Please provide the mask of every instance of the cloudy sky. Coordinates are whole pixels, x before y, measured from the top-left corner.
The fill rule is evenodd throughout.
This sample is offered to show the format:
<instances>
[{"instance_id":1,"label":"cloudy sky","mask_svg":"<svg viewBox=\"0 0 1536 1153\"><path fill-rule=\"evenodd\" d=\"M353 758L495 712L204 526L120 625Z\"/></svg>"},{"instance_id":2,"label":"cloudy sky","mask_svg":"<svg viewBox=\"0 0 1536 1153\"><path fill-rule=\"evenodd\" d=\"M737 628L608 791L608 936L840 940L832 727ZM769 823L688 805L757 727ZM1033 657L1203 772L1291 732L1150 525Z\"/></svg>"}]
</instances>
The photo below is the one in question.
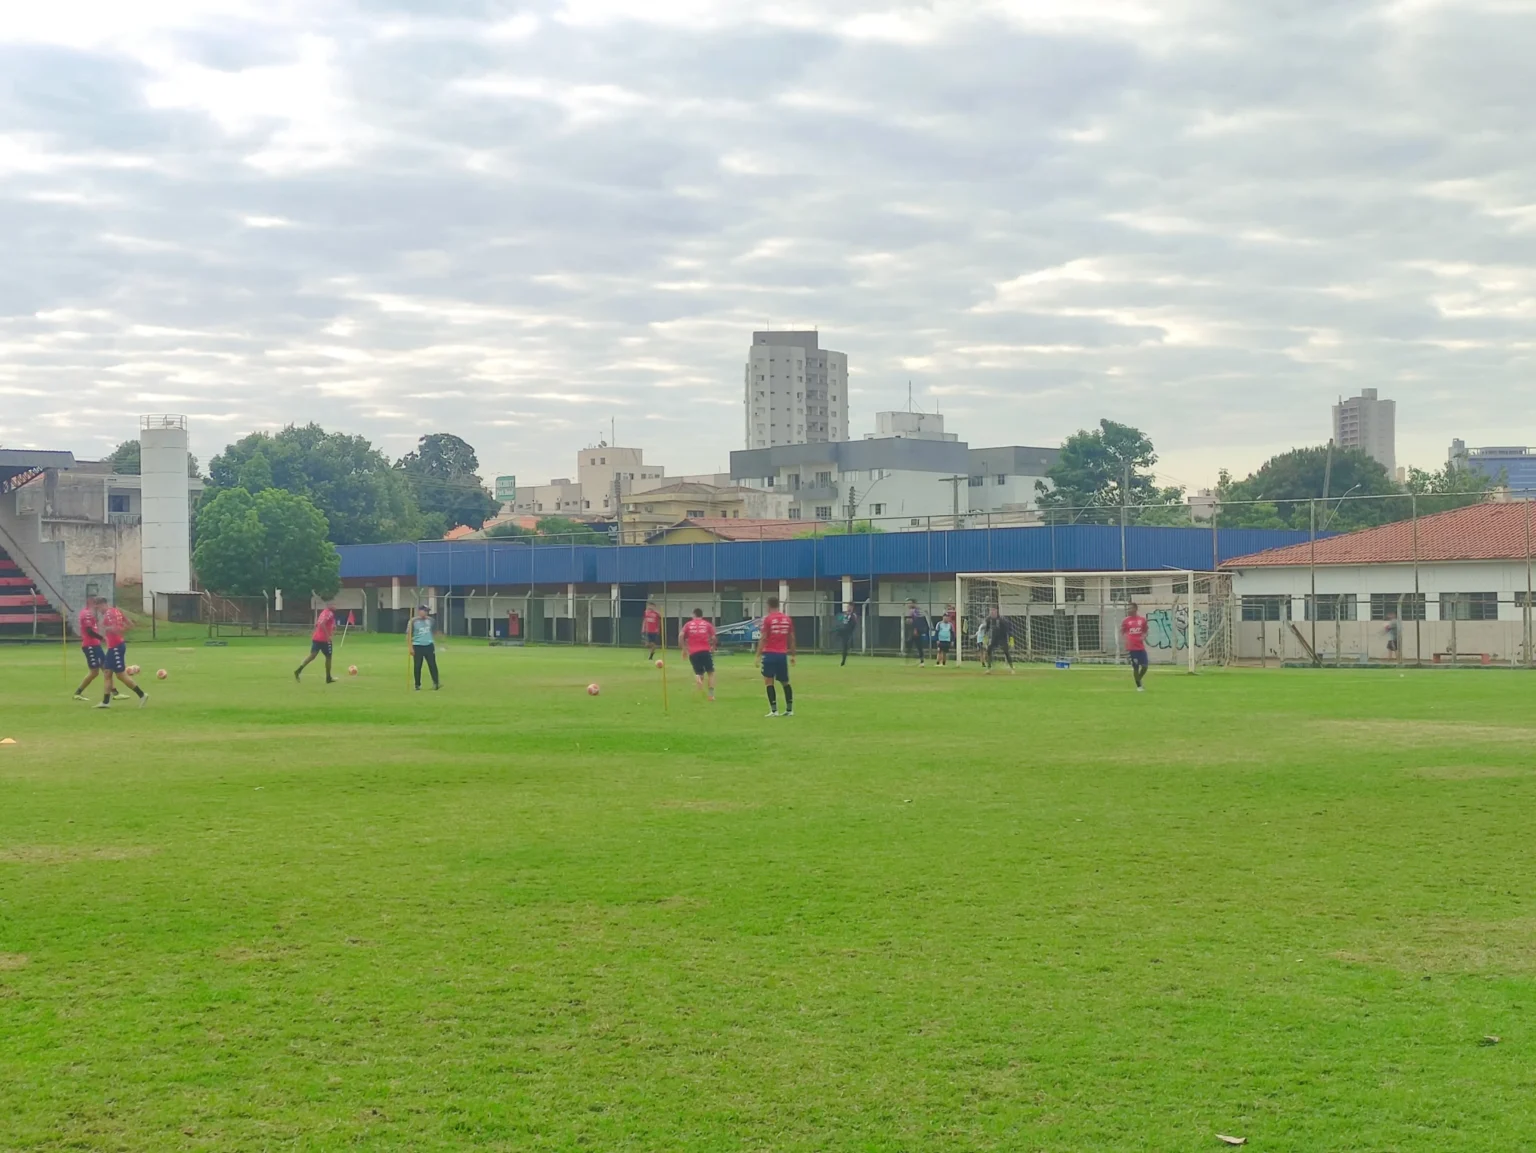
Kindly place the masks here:
<instances>
[{"instance_id":1,"label":"cloudy sky","mask_svg":"<svg viewBox=\"0 0 1536 1153\"><path fill-rule=\"evenodd\" d=\"M1399 401L1399 461L1437 465L1454 434L1476 443L1536 443L1536 100L1536 5L1527 0L777 0L51 0L4 4L0 43L0 442L98 454L134 431L139 412L186 412L203 459L241 433L306 420L366 435L397 456L423 431L458 431L478 447L485 472L543 481L610 426L675 472L719 469L742 440L741 369L752 328L814 325L851 360L855 435L913 392L971 443L1050 444L1105 415L1151 432L1170 483L1209 484L1221 465L1245 472L1274 451L1327 439L1332 400L1370 385Z\"/></svg>"}]
</instances>

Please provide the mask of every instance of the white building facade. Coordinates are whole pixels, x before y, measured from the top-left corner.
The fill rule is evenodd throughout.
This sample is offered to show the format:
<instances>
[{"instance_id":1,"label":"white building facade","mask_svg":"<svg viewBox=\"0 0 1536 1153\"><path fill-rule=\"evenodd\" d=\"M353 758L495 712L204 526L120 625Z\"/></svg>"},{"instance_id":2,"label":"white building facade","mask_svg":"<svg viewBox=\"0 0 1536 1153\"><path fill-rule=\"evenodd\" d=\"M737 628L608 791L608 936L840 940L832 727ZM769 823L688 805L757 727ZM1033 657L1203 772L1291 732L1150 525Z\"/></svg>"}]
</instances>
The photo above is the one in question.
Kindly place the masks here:
<instances>
[{"instance_id":1,"label":"white building facade","mask_svg":"<svg viewBox=\"0 0 1536 1153\"><path fill-rule=\"evenodd\" d=\"M821 348L816 331L755 331L744 374L745 444L749 450L791 445L847 441L848 437L848 371L846 354Z\"/></svg>"}]
</instances>

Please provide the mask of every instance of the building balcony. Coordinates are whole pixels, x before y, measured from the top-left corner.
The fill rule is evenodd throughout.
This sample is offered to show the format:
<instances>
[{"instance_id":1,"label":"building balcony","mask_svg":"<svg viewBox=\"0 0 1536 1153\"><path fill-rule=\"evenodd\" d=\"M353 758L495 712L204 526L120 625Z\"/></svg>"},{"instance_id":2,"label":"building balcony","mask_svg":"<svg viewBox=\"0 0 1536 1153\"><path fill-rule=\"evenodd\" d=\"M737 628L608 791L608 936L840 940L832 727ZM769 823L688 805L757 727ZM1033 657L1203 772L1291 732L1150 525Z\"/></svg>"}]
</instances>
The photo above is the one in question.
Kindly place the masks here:
<instances>
[{"instance_id":1,"label":"building balcony","mask_svg":"<svg viewBox=\"0 0 1536 1153\"><path fill-rule=\"evenodd\" d=\"M806 485L797 490L791 491L790 495L803 504L823 504L836 503L839 496L839 486L835 483L831 484Z\"/></svg>"}]
</instances>

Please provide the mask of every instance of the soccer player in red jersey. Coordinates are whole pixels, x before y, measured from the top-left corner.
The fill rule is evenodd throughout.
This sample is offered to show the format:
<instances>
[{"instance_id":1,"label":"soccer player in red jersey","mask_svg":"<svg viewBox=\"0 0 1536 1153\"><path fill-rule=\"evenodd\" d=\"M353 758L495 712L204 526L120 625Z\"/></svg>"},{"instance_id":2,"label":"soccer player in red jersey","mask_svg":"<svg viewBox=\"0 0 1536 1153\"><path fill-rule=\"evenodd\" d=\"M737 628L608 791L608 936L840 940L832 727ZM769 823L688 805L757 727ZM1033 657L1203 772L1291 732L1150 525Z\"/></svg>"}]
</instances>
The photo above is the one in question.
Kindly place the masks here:
<instances>
[{"instance_id":1,"label":"soccer player in red jersey","mask_svg":"<svg viewBox=\"0 0 1536 1153\"><path fill-rule=\"evenodd\" d=\"M703 610L695 608L692 619L685 624L681 633L681 639L695 674L698 688L703 691L707 686L708 700L715 701L715 670L713 654L717 646L717 634L713 623L704 618Z\"/></svg>"},{"instance_id":2,"label":"soccer player in red jersey","mask_svg":"<svg viewBox=\"0 0 1536 1153\"><path fill-rule=\"evenodd\" d=\"M336 681L332 674L333 647L332 642L337 623L335 614L330 600L326 600L317 620L312 636L311 653L294 672L295 680L300 681L303 670L319 656L324 654L327 685Z\"/></svg>"},{"instance_id":3,"label":"soccer player in red jersey","mask_svg":"<svg viewBox=\"0 0 1536 1153\"><path fill-rule=\"evenodd\" d=\"M644 614L642 630L644 643L648 646L648 655L647 660L653 660L661 641L662 618L660 613L653 602L648 602Z\"/></svg>"},{"instance_id":4,"label":"soccer player in red jersey","mask_svg":"<svg viewBox=\"0 0 1536 1153\"><path fill-rule=\"evenodd\" d=\"M88 676L81 682L74 695L76 700L84 701L88 699L85 695L86 690L101 674L105 665L104 638L100 630L100 624L94 609L94 601L90 601L78 612L77 623L82 653L88 667Z\"/></svg>"},{"instance_id":5,"label":"soccer player in red jersey","mask_svg":"<svg viewBox=\"0 0 1536 1153\"><path fill-rule=\"evenodd\" d=\"M126 634L135 626L119 608L110 605L105 597L97 597L96 604L105 636L105 671L106 693L102 703L96 708L109 708L114 691L114 680L124 685L139 698L140 708L147 703L147 694L127 675Z\"/></svg>"},{"instance_id":6,"label":"soccer player in red jersey","mask_svg":"<svg viewBox=\"0 0 1536 1153\"><path fill-rule=\"evenodd\" d=\"M1127 615L1121 625L1121 632L1130 660L1138 693L1144 691L1143 681L1150 665L1146 645L1149 623L1139 610L1139 606L1133 602L1128 605Z\"/></svg>"},{"instance_id":7,"label":"soccer player in red jersey","mask_svg":"<svg viewBox=\"0 0 1536 1153\"><path fill-rule=\"evenodd\" d=\"M779 717L775 682L781 683L784 689L786 717L793 716L793 691L790 681L789 666L795 662L797 650L792 619L780 609L780 600L776 597L768 597L767 602L768 611L761 624L758 648L770 711L768 717Z\"/></svg>"}]
</instances>

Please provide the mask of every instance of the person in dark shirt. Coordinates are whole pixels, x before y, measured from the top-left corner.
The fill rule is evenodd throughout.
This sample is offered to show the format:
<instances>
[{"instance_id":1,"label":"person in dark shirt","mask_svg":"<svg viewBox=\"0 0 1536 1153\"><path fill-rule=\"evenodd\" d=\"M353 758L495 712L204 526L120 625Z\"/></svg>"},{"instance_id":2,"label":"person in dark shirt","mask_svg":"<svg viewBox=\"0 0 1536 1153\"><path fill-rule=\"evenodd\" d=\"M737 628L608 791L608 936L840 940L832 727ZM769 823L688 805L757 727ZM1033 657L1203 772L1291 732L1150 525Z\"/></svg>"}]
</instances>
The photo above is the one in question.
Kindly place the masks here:
<instances>
[{"instance_id":1,"label":"person in dark shirt","mask_svg":"<svg viewBox=\"0 0 1536 1153\"><path fill-rule=\"evenodd\" d=\"M852 602L844 605L842 611L837 618L836 631L841 647L841 658L840 667L846 665L852 643L858 629L859 617L856 609Z\"/></svg>"},{"instance_id":2,"label":"person in dark shirt","mask_svg":"<svg viewBox=\"0 0 1536 1153\"><path fill-rule=\"evenodd\" d=\"M1011 656L1010 639L1010 626L1008 620L1001 615L998 606L994 605L989 610L985 626L986 646L983 662L986 673L990 674L994 668L996 652L1001 651L1011 674L1016 672Z\"/></svg>"},{"instance_id":3,"label":"person in dark shirt","mask_svg":"<svg viewBox=\"0 0 1536 1153\"><path fill-rule=\"evenodd\" d=\"M920 666L926 664L926 649L929 638L929 622L915 600L909 600L907 604L906 621L909 642L915 648Z\"/></svg>"}]
</instances>

